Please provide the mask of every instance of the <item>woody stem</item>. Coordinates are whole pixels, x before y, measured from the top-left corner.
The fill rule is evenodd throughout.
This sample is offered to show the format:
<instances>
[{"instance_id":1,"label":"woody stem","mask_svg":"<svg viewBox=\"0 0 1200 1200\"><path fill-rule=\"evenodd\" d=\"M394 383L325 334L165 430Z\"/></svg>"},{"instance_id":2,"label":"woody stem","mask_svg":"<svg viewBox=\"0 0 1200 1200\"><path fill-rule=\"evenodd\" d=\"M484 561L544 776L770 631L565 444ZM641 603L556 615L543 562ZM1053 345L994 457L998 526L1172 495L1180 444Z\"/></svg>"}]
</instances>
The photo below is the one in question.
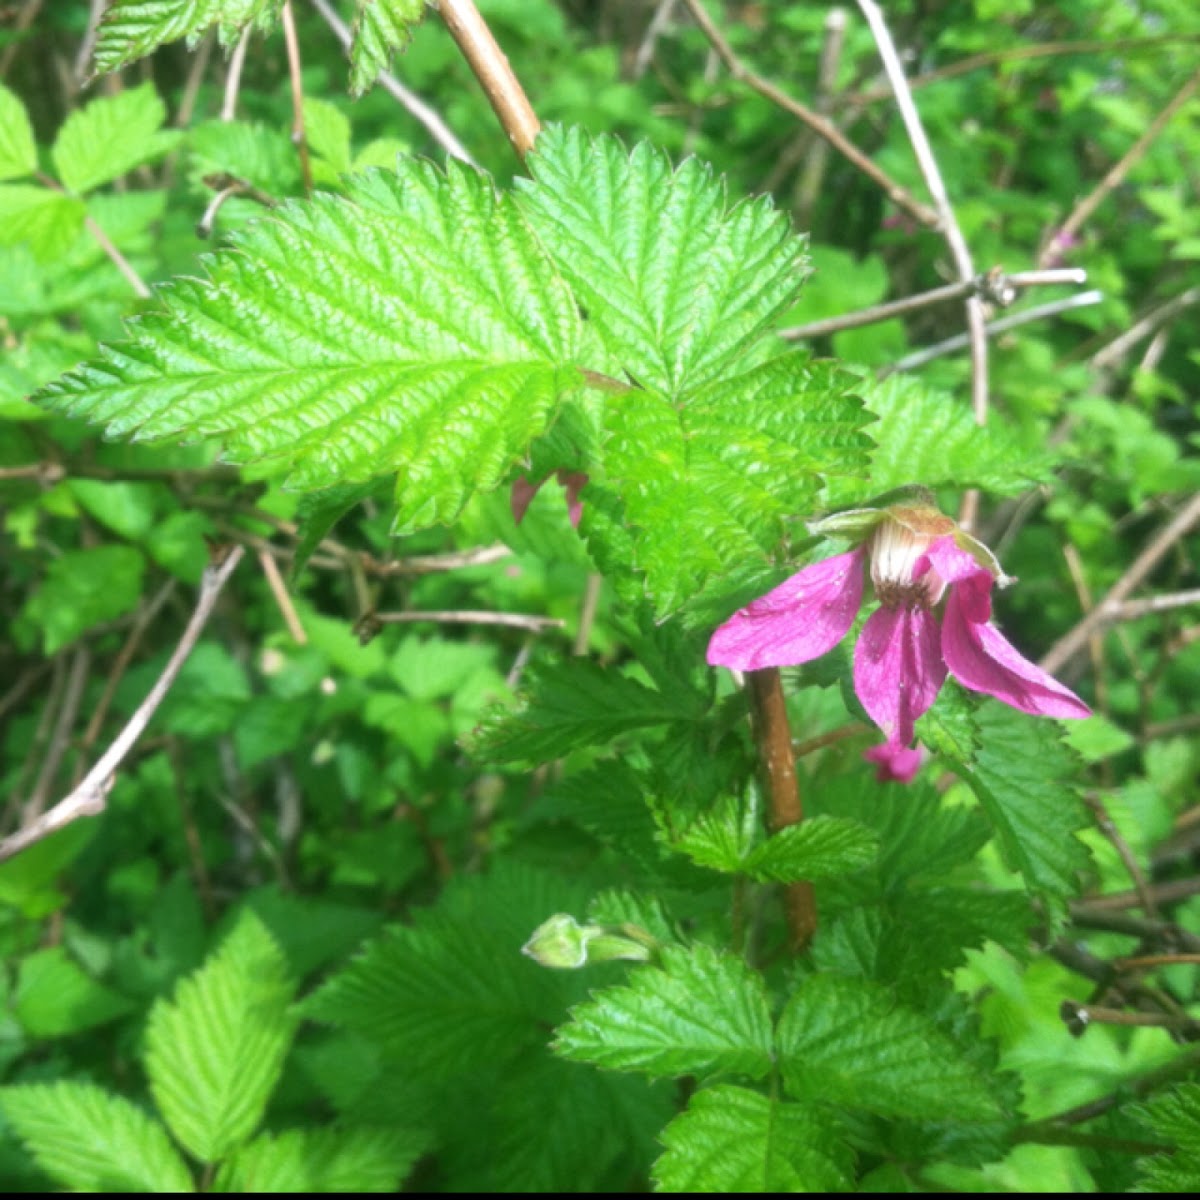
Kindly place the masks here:
<instances>
[{"instance_id":1,"label":"woody stem","mask_svg":"<svg viewBox=\"0 0 1200 1200\"><path fill-rule=\"evenodd\" d=\"M773 833L802 822L803 812L784 698L778 668L769 668L746 673L746 681L761 768L769 802L768 825ZM784 897L791 950L801 952L811 941L817 926L816 900L812 883L802 881L786 885Z\"/></svg>"}]
</instances>

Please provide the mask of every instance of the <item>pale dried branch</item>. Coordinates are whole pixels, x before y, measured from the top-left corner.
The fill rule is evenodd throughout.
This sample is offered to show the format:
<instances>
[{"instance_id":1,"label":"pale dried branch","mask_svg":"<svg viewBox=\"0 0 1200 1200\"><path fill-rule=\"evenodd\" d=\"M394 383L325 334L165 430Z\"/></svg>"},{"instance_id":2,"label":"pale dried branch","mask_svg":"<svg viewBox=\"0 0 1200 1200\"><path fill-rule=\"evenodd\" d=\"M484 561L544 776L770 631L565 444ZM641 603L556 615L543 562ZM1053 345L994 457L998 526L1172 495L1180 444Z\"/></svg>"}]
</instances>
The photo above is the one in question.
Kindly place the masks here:
<instances>
[{"instance_id":1,"label":"pale dried branch","mask_svg":"<svg viewBox=\"0 0 1200 1200\"><path fill-rule=\"evenodd\" d=\"M84 816L96 815L104 810L107 795L115 781L115 773L138 739L165 698L201 633L226 582L242 557L241 547L233 547L222 560L205 571L196 608L179 642L155 684L117 737L80 783L71 793L34 821L0 841L0 863Z\"/></svg>"}]
</instances>

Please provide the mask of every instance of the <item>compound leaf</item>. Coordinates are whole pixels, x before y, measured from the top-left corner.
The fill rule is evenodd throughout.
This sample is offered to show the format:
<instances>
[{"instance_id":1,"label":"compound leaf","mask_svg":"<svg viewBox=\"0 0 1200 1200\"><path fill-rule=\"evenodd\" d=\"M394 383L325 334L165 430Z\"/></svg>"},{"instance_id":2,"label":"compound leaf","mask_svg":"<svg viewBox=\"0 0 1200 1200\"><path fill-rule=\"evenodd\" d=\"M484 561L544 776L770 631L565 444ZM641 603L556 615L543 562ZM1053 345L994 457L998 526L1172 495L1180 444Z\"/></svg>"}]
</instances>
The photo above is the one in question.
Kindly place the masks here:
<instances>
[{"instance_id":1,"label":"compound leaf","mask_svg":"<svg viewBox=\"0 0 1200 1200\"><path fill-rule=\"evenodd\" d=\"M926 1016L897 1004L891 992L868 981L833 975L816 975L805 980L790 999L779 1022L778 1043L783 1076L789 1092L798 1099L822 1101L887 1116L921 1120L948 1119L980 1123L1001 1115L989 1081Z\"/></svg>"},{"instance_id":2,"label":"compound leaf","mask_svg":"<svg viewBox=\"0 0 1200 1200\"><path fill-rule=\"evenodd\" d=\"M60 181L70 192L80 195L124 175L134 167L160 158L176 144L180 136L177 131L162 131L161 127L166 118L166 108L149 82L141 86L97 99L70 115L60 130L51 152Z\"/></svg>"},{"instance_id":3,"label":"compound leaf","mask_svg":"<svg viewBox=\"0 0 1200 1200\"><path fill-rule=\"evenodd\" d=\"M194 1182L162 1126L138 1106L89 1084L63 1080L54 1084L19 1085L0 1090L0 1110L42 1169L59 1184L72 1191L125 1193L142 1192L167 1193L194 1192Z\"/></svg>"},{"instance_id":4,"label":"compound leaf","mask_svg":"<svg viewBox=\"0 0 1200 1200\"><path fill-rule=\"evenodd\" d=\"M354 24L351 51L350 91L357 97L371 86L382 71L387 68L394 54L405 47L411 38L410 27L423 17L426 0L359 0L359 12Z\"/></svg>"},{"instance_id":5,"label":"compound leaf","mask_svg":"<svg viewBox=\"0 0 1200 1200\"><path fill-rule=\"evenodd\" d=\"M794 299L804 278L805 242L791 233L785 220L766 199L730 205L723 183L713 179L710 167L690 158L674 170L663 152L643 142L630 152L613 136L593 137L577 128L544 130L527 162L534 181L517 181L522 205L582 303L612 357L612 368L672 399L718 378Z\"/></svg>"},{"instance_id":6,"label":"compound leaf","mask_svg":"<svg viewBox=\"0 0 1200 1200\"><path fill-rule=\"evenodd\" d=\"M200 1161L213 1162L223 1158L247 1140L258 1125L281 1071L297 1023L289 1011L293 993L284 955L254 913L245 910L217 952L197 972L179 984L173 1000L160 1000L152 1009L147 1026L145 1065L156 1104L179 1142Z\"/></svg>"},{"instance_id":7,"label":"compound leaf","mask_svg":"<svg viewBox=\"0 0 1200 1200\"><path fill-rule=\"evenodd\" d=\"M628 985L604 990L572 1010L569 1022L559 1030L554 1049L564 1057L610 1069L643 1071L652 1076L705 1075L719 1070L761 1079L771 1068L771 1023L763 980L738 959L699 944L689 949L667 948L662 953L662 966L647 966L631 972Z\"/></svg>"},{"instance_id":8,"label":"compound leaf","mask_svg":"<svg viewBox=\"0 0 1200 1200\"><path fill-rule=\"evenodd\" d=\"M546 429L563 397L581 381L572 363L580 324L574 302L515 206L478 173L453 165L445 175L429 164L409 161L399 173L376 171L354 177L346 198L318 194L310 203L289 205L237 235L233 250L212 260L209 281L181 280L163 293L166 308L138 324L135 337L44 390L40 399L52 408L103 423L113 436L220 438L231 462L274 460L289 469L289 483L304 490L356 483L399 469L397 531L451 520L475 490L496 487L532 439Z\"/></svg>"},{"instance_id":9,"label":"compound leaf","mask_svg":"<svg viewBox=\"0 0 1200 1200\"><path fill-rule=\"evenodd\" d=\"M660 1137L667 1150L652 1168L656 1191L696 1193L760 1193L823 1192L852 1190L853 1153L831 1115L819 1107L786 1103L736 1086L720 1085L696 1093L686 1111L669 1124Z\"/></svg>"}]
</instances>

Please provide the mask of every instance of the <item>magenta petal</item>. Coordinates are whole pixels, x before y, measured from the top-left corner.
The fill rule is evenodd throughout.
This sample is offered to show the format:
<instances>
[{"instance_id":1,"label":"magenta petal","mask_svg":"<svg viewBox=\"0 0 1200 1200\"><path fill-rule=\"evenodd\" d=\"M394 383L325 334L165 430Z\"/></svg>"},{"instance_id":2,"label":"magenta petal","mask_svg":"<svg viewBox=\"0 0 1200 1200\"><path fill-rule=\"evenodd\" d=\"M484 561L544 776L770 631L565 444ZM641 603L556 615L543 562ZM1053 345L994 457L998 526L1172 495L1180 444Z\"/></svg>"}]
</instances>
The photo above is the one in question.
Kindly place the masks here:
<instances>
[{"instance_id":1,"label":"magenta petal","mask_svg":"<svg viewBox=\"0 0 1200 1200\"><path fill-rule=\"evenodd\" d=\"M856 646L854 664L855 691L872 720L883 730L889 741L906 746L913 740L915 720L932 706L945 679L946 668L942 658L937 618L925 608L885 607L878 609L866 622Z\"/></svg>"},{"instance_id":2,"label":"magenta petal","mask_svg":"<svg viewBox=\"0 0 1200 1200\"><path fill-rule=\"evenodd\" d=\"M979 608L976 582L972 579L951 589L942 629L942 648L945 660L953 676L968 689L990 695L1025 713L1060 718L1085 718L1091 711L1075 694L1021 655L993 625L972 619Z\"/></svg>"},{"instance_id":3,"label":"magenta petal","mask_svg":"<svg viewBox=\"0 0 1200 1200\"><path fill-rule=\"evenodd\" d=\"M995 580L991 573L977 562L972 555L956 546L952 537L948 536L937 540L931 545L926 555L939 577L958 594L964 617L975 623L987 622L991 616L991 590Z\"/></svg>"},{"instance_id":4,"label":"magenta petal","mask_svg":"<svg viewBox=\"0 0 1200 1200\"><path fill-rule=\"evenodd\" d=\"M871 747L863 752L863 759L876 764L876 779L880 782L891 782L910 783L918 771L925 756L924 752L919 748L910 748L896 741L889 741L883 744Z\"/></svg>"},{"instance_id":5,"label":"magenta petal","mask_svg":"<svg viewBox=\"0 0 1200 1200\"><path fill-rule=\"evenodd\" d=\"M528 508L544 481L533 483L523 477L515 480L511 486L510 497L510 506L515 523L520 524L526 514Z\"/></svg>"},{"instance_id":6,"label":"magenta petal","mask_svg":"<svg viewBox=\"0 0 1200 1200\"><path fill-rule=\"evenodd\" d=\"M862 601L864 548L814 563L739 611L715 631L708 647L707 662L742 670L802 664L825 654L848 633Z\"/></svg>"},{"instance_id":7,"label":"magenta petal","mask_svg":"<svg viewBox=\"0 0 1200 1200\"><path fill-rule=\"evenodd\" d=\"M578 528L581 519L583 506L580 494L584 486L588 483L589 477L586 472L572 472L560 469L556 474L557 481L565 488L570 522L573 528Z\"/></svg>"}]
</instances>

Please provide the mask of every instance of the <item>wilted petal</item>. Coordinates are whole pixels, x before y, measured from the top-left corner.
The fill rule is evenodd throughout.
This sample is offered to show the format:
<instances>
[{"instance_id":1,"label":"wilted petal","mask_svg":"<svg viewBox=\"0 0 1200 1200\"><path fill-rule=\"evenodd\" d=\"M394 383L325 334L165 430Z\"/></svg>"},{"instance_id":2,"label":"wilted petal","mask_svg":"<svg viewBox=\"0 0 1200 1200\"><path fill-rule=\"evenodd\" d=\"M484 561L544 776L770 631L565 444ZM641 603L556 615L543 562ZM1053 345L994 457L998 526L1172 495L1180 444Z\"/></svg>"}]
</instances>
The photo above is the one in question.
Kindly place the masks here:
<instances>
[{"instance_id":1,"label":"wilted petal","mask_svg":"<svg viewBox=\"0 0 1200 1200\"><path fill-rule=\"evenodd\" d=\"M932 706L945 679L946 671L942 658L937 618L923 607L883 606L870 617L863 629L856 646L854 662L855 691L867 712L892 742L906 746L913 741L915 720Z\"/></svg>"},{"instance_id":2,"label":"wilted petal","mask_svg":"<svg viewBox=\"0 0 1200 1200\"><path fill-rule=\"evenodd\" d=\"M526 514L529 506L545 480L535 483L531 482L522 476L513 482L510 493L510 504L513 517L516 524L520 524Z\"/></svg>"},{"instance_id":3,"label":"wilted petal","mask_svg":"<svg viewBox=\"0 0 1200 1200\"><path fill-rule=\"evenodd\" d=\"M978 614L989 609L984 583L973 577L952 588L946 608L942 632L942 649L946 663L954 677L968 689L990 695L1023 712L1035 715L1063 718L1085 718L1091 711L1075 694L1021 655L992 624L977 619Z\"/></svg>"},{"instance_id":4,"label":"wilted petal","mask_svg":"<svg viewBox=\"0 0 1200 1200\"><path fill-rule=\"evenodd\" d=\"M584 486L588 483L589 477L586 472L572 472L564 470L559 470L556 476L559 482L565 489L570 522L573 527L577 528L581 519L583 506L580 494Z\"/></svg>"},{"instance_id":5,"label":"wilted petal","mask_svg":"<svg viewBox=\"0 0 1200 1200\"><path fill-rule=\"evenodd\" d=\"M738 612L715 631L707 650L708 663L743 670L802 664L823 655L844 637L855 620L862 599L864 549L859 549L812 564Z\"/></svg>"},{"instance_id":6,"label":"wilted petal","mask_svg":"<svg viewBox=\"0 0 1200 1200\"><path fill-rule=\"evenodd\" d=\"M871 747L863 752L863 759L876 764L876 779L880 782L891 782L910 783L919 769L925 756L921 748L910 748L896 741L891 740L883 744Z\"/></svg>"}]
</instances>

